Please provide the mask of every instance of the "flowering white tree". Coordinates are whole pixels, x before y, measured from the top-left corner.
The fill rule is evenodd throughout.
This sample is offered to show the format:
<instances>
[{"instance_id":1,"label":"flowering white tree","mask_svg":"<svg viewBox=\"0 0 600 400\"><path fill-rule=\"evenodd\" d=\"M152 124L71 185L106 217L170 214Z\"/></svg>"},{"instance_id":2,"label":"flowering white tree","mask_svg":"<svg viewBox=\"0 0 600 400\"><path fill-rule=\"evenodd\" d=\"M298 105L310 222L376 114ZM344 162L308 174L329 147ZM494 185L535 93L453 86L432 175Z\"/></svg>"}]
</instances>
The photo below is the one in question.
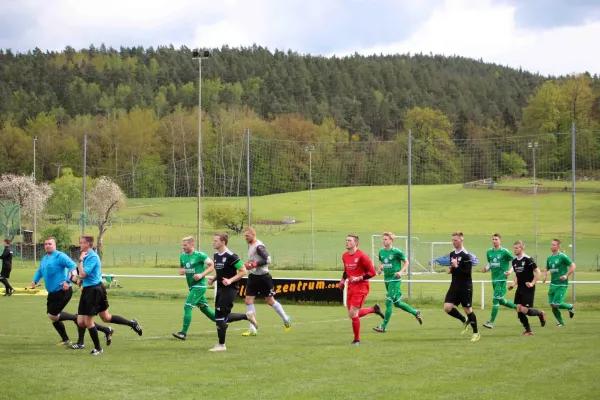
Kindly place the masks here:
<instances>
[{"instance_id":1,"label":"flowering white tree","mask_svg":"<svg viewBox=\"0 0 600 400\"><path fill-rule=\"evenodd\" d=\"M35 183L32 176L5 174L0 177L0 199L12 201L20 206L22 216L33 218L37 212L37 219L39 220L45 208L46 204L52 193L52 189L48 184L43 182L39 183Z\"/></svg>"},{"instance_id":2,"label":"flowering white tree","mask_svg":"<svg viewBox=\"0 0 600 400\"><path fill-rule=\"evenodd\" d=\"M90 214L96 217L98 221L98 231L97 246L98 254L102 255L102 246L103 236L107 229L106 223L118 210L124 206L126 197L120 187L108 177L100 177L89 195L88 204Z\"/></svg>"}]
</instances>

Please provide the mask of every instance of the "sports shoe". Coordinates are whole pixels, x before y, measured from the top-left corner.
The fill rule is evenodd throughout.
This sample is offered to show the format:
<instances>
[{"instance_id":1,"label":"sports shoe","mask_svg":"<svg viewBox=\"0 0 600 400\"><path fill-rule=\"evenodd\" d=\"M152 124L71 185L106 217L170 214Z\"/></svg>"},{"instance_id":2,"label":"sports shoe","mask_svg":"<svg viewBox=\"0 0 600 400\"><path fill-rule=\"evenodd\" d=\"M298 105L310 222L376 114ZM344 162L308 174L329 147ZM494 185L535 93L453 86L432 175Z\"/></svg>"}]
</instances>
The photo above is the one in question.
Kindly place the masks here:
<instances>
[{"instance_id":1,"label":"sports shoe","mask_svg":"<svg viewBox=\"0 0 600 400\"><path fill-rule=\"evenodd\" d=\"M545 311L541 311L541 315L539 317L541 326L544 327L546 324L546 316L544 312Z\"/></svg>"},{"instance_id":2,"label":"sports shoe","mask_svg":"<svg viewBox=\"0 0 600 400\"><path fill-rule=\"evenodd\" d=\"M373 305L374 313L378 315L383 319L386 318L381 310L380 306L377 304Z\"/></svg>"},{"instance_id":3,"label":"sports shoe","mask_svg":"<svg viewBox=\"0 0 600 400\"><path fill-rule=\"evenodd\" d=\"M417 313L415 317L416 317L417 321L422 325L423 323L420 310L416 310Z\"/></svg>"},{"instance_id":4,"label":"sports shoe","mask_svg":"<svg viewBox=\"0 0 600 400\"><path fill-rule=\"evenodd\" d=\"M176 333L173 333L172 336L183 341L185 341L187 336L186 333L180 332Z\"/></svg>"},{"instance_id":5,"label":"sports shoe","mask_svg":"<svg viewBox=\"0 0 600 400\"><path fill-rule=\"evenodd\" d=\"M568 310L570 319L572 319L573 318L575 314L574 307L572 307L572 308ZM13 291L14 293L14 289L11 293L11 295Z\"/></svg>"},{"instance_id":6,"label":"sports shoe","mask_svg":"<svg viewBox=\"0 0 600 400\"><path fill-rule=\"evenodd\" d=\"M488 329L493 329L493 323L492 323L488 321L489 322L484 323L483 326L484 327Z\"/></svg>"},{"instance_id":7,"label":"sports shoe","mask_svg":"<svg viewBox=\"0 0 600 400\"><path fill-rule=\"evenodd\" d=\"M107 333L105 333L106 346L109 347L112 342L112 337L114 333L114 329L111 327L109 327L109 332Z\"/></svg>"},{"instance_id":8,"label":"sports shoe","mask_svg":"<svg viewBox=\"0 0 600 400\"><path fill-rule=\"evenodd\" d=\"M284 323L285 327L285 332L289 332L291 329L292 324L291 323L291 317L289 316L288 315Z\"/></svg>"},{"instance_id":9,"label":"sports shoe","mask_svg":"<svg viewBox=\"0 0 600 400\"><path fill-rule=\"evenodd\" d=\"M558 323L557 323L556 327L559 328L560 328L564 327L564 324Z\"/></svg>"},{"instance_id":10,"label":"sports shoe","mask_svg":"<svg viewBox=\"0 0 600 400\"><path fill-rule=\"evenodd\" d=\"M224 345L218 344L213 347L214 348L209 349L210 352L215 352L226 351L226 346Z\"/></svg>"},{"instance_id":11,"label":"sports shoe","mask_svg":"<svg viewBox=\"0 0 600 400\"><path fill-rule=\"evenodd\" d=\"M258 331L250 330L248 330L244 332L243 331L242 336L246 337L251 336L256 336L258 335Z\"/></svg>"},{"instance_id":12,"label":"sports shoe","mask_svg":"<svg viewBox=\"0 0 600 400\"><path fill-rule=\"evenodd\" d=\"M84 344L74 343L69 346L66 347L69 349L77 350L84 349L85 349L85 345Z\"/></svg>"},{"instance_id":13,"label":"sports shoe","mask_svg":"<svg viewBox=\"0 0 600 400\"><path fill-rule=\"evenodd\" d=\"M256 319L256 315L254 311L250 311L246 313L246 317L247 316L249 322L256 328L258 328L257 320Z\"/></svg>"},{"instance_id":14,"label":"sports shoe","mask_svg":"<svg viewBox=\"0 0 600 400\"><path fill-rule=\"evenodd\" d=\"M533 334L533 332L531 331L525 331L521 334L524 336L532 336Z\"/></svg>"},{"instance_id":15,"label":"sports shoe","mask_svg":"<svg viewBox=\"0 0 600 400\"><path fill-rule=\"evenodd\" d=\"M464 335L466 332L467 334L467 332L469 328L469 324L470 326L468 319L463 323L463 328L461 332L461 335Z\"/></svg>"},{"instance_id":16,"label":"sports shoe","mask_svg":"<svg viewBox=\"0 0 600 400\"><path fill-rule=\"evenodd\" d=\"M136 319L132 319L131 321L133 325L130 327L140 336L142 336L143 330L142 332L142 327L141 327Z\"/></svg>"},{"instance_id":17,"label":"sports shoe","mask_svg":"<svg viewBox=\"0 0 600 400\"><path fill-rule=\"evenodd\" d=\"M95 356L103 354L103 349L97 350L99 349L94 349L90 352L90 356L91 355Z\"/></svg>"},{"instance_id":18,"label":"sports shoe","mask_svg":"<svg viewBox=\"0 0 600 400\"><path fill-rule=\"evenodd\" d=\"M372 329L377 332L384 333L387 331L386 328L380 327L382 326L377 326Z\"/></svg>"},{"instance_id":19,"label":"sports shoe","mask_svg":"<svg viewBox=\"0 0 600 400\"><path fill-rule=\"evenodd\" d=\"M68 347L72 345L72 341L70 340L65 340L67 341L62 341L58 343L57 342L57 346L63 346Z\"/></svg>"},{"instance_id":20,"label":"sports shoe","mask_svg":"<svg viewBox=\"0 0 600 400\"><path fill-rule=\"evenodd\" d=\"M475 342L479 340L481 336L481 334L479 333L475 333L472 335L471 342Z\"/></svg>"},{"instance_id":21,"label":"sports shoe","mask_svg":"<svg viewBox=\"0 0 600 400\"><path fill-rule=\"evenodd\" d=\"M351 344L352 346L356 346L360 345L360 341L359 340L355 340L351 342Z\"/></svg>"}]
</instances>

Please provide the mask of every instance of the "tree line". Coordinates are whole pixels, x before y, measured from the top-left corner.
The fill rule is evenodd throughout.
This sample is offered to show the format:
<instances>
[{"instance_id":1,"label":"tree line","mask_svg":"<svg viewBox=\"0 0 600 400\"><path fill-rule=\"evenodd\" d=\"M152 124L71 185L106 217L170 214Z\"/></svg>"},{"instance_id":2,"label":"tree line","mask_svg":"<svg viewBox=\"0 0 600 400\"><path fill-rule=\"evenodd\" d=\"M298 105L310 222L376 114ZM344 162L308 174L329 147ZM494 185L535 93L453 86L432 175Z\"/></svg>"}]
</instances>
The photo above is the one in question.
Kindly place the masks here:
<instances>
[{"instance_id":1,"label":"tree line","mask_svg":"<svg viewBox=\"0 0 600 400\"><path fill-rule=\"evenodd\" d=\"M275 141L337 143L338 153L322 152L323 171L343 171L338 179L329 176L330 185L356 184L356 165L371 165L391 151L389 147L371 151L380 140L396 142L405 149L408 128L416 140L417 183L444 183L466 181L523 169L527 154L515 136L545 134L545 146L553 149L547 165L567 165L570 155L565 133L570 132L572 121L577 125L581 162L591 168L600 156L600 78L586 74L554 78L459 57L408 55L332 58L310 56L253 46L248 48L216 48L211 59L205 60L202 87L203 173L207 194L232 195L246 188L239 178L245 128L249 129L253 138ZM84 135L87 141L87 172L91 177L110 176L120 183L129 197L194 195L198 123L198 70L189 49L168 47L116 49L92 46L88 49L45 53L37 49L22 55L0 49L0 173L30 173L33 168L32 139L36 136L36 162L38 179L54 181L66 166L77 176L82 176ZM277 144L278 153L266 148L252 158L253 175L260 181L261 174L282 185L253 187L253 192L262 194L285 189L284 183L307 176L306 157L298 157L296 146L287 150ZM376 173L373 180L400 183L406 174L400 169L392 176ZM494 138L505 147L495 152L483 138ZM349 152L359 150L357 158L345 160L339 149ZM482 157L492 151L494 158ZM269 159L259 158L268 151ZM466 158L472 167L465 168Z\"/></svg>"}]
</instances>

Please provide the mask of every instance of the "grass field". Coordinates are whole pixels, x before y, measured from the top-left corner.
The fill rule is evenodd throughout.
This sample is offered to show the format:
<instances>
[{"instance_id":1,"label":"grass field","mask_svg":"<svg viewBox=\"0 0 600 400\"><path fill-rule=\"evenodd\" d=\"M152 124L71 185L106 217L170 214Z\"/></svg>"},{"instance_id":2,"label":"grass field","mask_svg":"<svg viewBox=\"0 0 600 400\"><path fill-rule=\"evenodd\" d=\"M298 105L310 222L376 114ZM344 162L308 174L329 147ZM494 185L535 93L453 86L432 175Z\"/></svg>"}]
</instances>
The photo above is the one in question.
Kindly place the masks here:
<instances>
[{"instance_id":1,"label":"grass field","mask_svg":"<svg viewBox=\"0 0 600 400\"><path fill-rule=\"evenodd\" d=\"M293 329L286 334L277 315L263 303L256 307L261 329L258 337L244 338L239 335L247 326L242 322L231 324L228 331L227 352L214 354L206 351L217 342L213 324L195 310L188 341L182 342L170 337L181 327L182 299L151 299L117 296L117 289L109 290L112 313L140 320L145 334L140 338L127 327L117 326L112 345L99 357L91 357L88 350L74 351L55 346L58 336L45 316L45 296L24 295L0 298L1 315L0 338L2 399L22 399L36 397L47 399L105 398L124 399L160 398L188 399L207 397L225 399L407 398L412 399L595 399L600 391L598 358L600 354L600 311L596 308L580 308L564 329L556 329L551 315L545 329L533 320L534 337L521 337L522 330L513 312L502 309L492 331L484 330L480 342L470 343L470 335L460 336L461 324L441 311L441 305L421 308L425 325L419 326L412 316L396 310L385 335L372 332L381 319L372 315L362 319L361 347L350 347L351 327L343 307L284 305L293 320ZM476 310L480 324L486 321L489 310ZM66 310L74 312L79 298L76 294ZM76 336L76 329L69 323L66 327L72 338ZM238 302L233 310L243 311L243 304ZM445 290L446 285L439 285L439 291ZM123 281L127 288L134 283Z\"/></svg>"},{"instance_id":2,"label":"grass field","mask_svg":"<svg viewBox=\"0 0 600 400\"><path fill-rule=\"evenodd\" d=\"M508 248L516 239L525 239L528 253L535 256L533 208L533 196L517 192L463 189L461 185L414 186L412 204L412 229L415 242L449 241L449 232L461 229L465 234L465 247L482 258L490 244L491 233L499 232L504 235L504 243ZM315 269L328 270L339 268L340 255L344 250L344 237L351 232L361 235L361 248L370 252L370 236L390 229L398 235L405 235L407 230L407 188L400 186L381 187L352 187L313 191L314 215ZM129 199L127 208L117 214L121 222L110 227L106 235L106 264L113 266L125 265L132 266L175 265L180 252L179 241L182 236L196 233L196 199ZM282 221L285 216L294 216L297 222L284 231L281 225L258 225L260 235L267 244L276 264L283 268L301 269L312 268L312 255L309 193L304 191L253 198L251 205L253 220ZM571 194L559 192L537 196L538 222L538 258L547 256L550 238L558 237L564 241L566 251L571 240ZM600 195L591 193L580 193L576 202L577 261L581 268L587 270L597 267L597 258L600 253ZM210 253L211 235L216 229L204 222L202 229L201 248ZM245 207L245 199L204 199L203 208L216 204L232 204ZM429 246L423 245L415 249L417 260L425 266L429 260ZM242 237L232 239L230 247L235 250L245 248ZM528 180L516 180L510 184L526 185ZM589 186L598 183L583 182ZM142 222L127 224L137 220Z\"/></svg>"}]
</instances>

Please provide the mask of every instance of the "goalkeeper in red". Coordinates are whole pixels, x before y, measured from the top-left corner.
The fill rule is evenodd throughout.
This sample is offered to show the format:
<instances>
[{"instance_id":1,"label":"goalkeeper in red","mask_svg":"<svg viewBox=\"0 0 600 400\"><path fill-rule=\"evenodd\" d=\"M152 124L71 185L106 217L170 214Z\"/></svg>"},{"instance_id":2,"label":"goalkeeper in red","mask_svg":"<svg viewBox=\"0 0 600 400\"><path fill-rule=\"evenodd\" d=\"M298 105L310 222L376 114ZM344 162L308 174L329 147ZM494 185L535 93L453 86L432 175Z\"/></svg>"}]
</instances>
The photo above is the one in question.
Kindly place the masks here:
<instances>
[{"instance_id":1,"label":"goalkeeper in red","mask_svg":"<svg viewBox=\"0 0 600 400\"><path fill-rule=\"evenodd\" d=\"M339 289L344 289L346 278L348 281L348 286L347 301L348 315L352 322L352 326L354 335L354 339L351 344L356 345L360 344L360 318L369 314L375 313L384 318L379 305L375 304L373 308L361 308L369 292L370 286L368 280L377 274L372 263L368 256L363 252L357 248L359 243L359 237L355 235L348 235L346 239L346 247L347 251L342 255L342 259L344 266L344 272L339 284Z\"/></svg>"},{"instance_id":2,"label":"goalkeeper in red","mask_svg":"<svg viewBox=\"0 0 600 400\"><path fill-rule=\"evenodd\" d=\"M207 288L206 276L214 270L214 262L204 253L194 249L195 242L193 237L189 236L182 239L183 252L180 257L180 274L186 276L186 280L189 288L189 293L185 302L184 309L183 326L181 331L177 333L172 333L174 337L181 340L186 340L188 330L191 323L193 309L196 307L213 322L215 321L215 312L209 306L205 295Z\"/></svg>"},{"instance_id":3,"label":"goalkeeper in red","mask_svg":"<svg viewBox=\"0 0 600 400\"><path fill-rule=\"evenodd\" d=\"M408 267L408 261L402 251L396 247L392 247L394 238L393 232L385 232L382 239L384 247L379 252L378 257L381 264L378 274L384 273L384 280L387 292L386 297L386 307L384 319L382 324L374 328L374 331L383 333L387 331L387 326L392 315L394 305L395 306L413 315L421 325L422 320L420 311L414 309L407 304L401 301L402 297L401 287L402 279L401 277Z\"/></svg>"}]
</instances>

